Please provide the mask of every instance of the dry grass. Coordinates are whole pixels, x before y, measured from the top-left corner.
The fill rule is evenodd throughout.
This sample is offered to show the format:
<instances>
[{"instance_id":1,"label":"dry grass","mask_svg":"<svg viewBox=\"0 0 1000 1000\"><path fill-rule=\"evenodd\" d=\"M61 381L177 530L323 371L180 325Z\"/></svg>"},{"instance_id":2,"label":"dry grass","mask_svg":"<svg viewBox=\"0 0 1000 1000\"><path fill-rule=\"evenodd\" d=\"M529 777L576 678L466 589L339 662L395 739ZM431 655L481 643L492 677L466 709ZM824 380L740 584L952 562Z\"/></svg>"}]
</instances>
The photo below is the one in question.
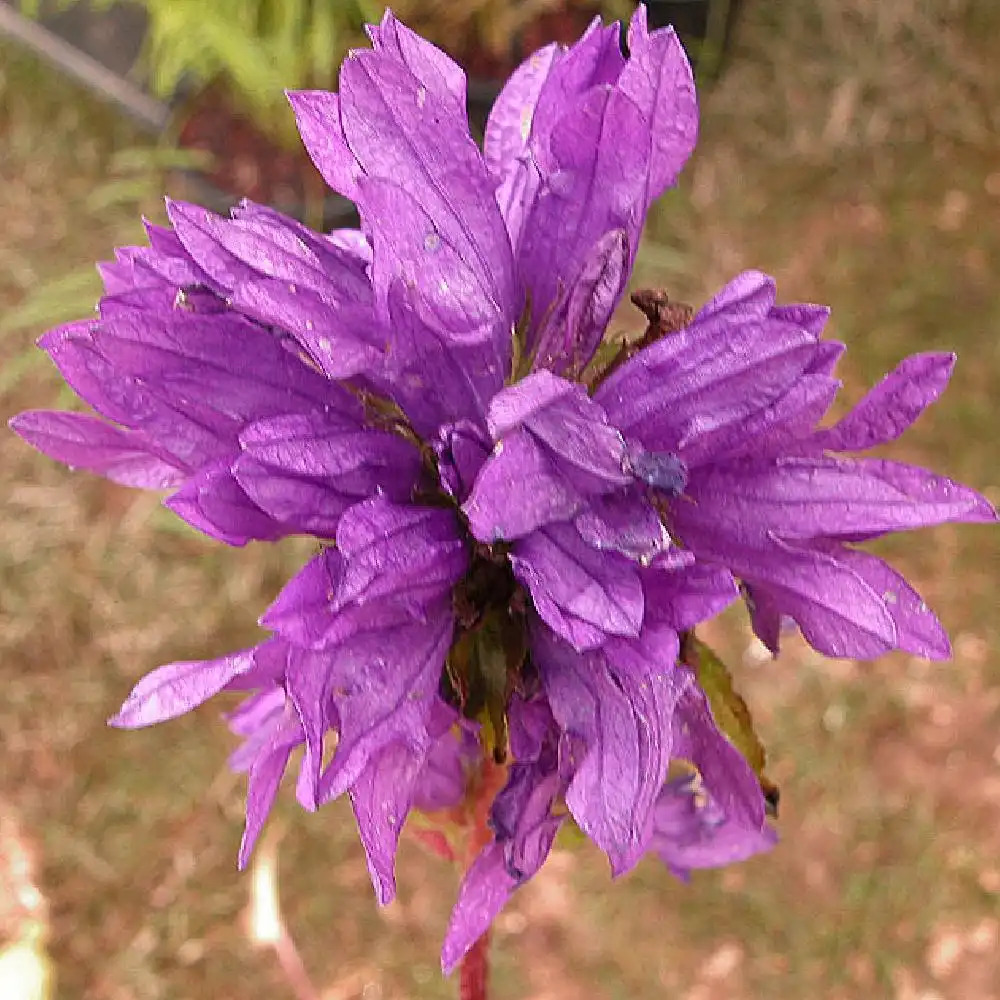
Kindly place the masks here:
<instances>
[{"instance_id":1,"label":"dry grass","mask_svg":"<svg viewBox=\"0 0 1000 1000\"><path fill-rule=\"evenodd\" d=\"M891 546L892 558L916 580L955 635L955 662L938 666L900 656L876 664L830 663L794 643L777 663L761 664L738 615L727 616L712 637L739 670L784 791L783 845L770 857L680 887L652 862L615 887L593 851L565 845L501 920L497 937L497 998L845 998L988 1000L1000 996L1000 781L997 770L1000 673L995 591L1000 545L989 529L943 528ZM61 990L68 999L288 996L268 956L252 949L241 923L249 882L234 869L242 789L223 767L229 741L213 707L149 733L108 732L102 723L141 672L171 658L208 656L253 640L253 620L303 554L300 546L223 550L172 526L153 500L57 469L8 436L0 440L5 483L0 539L3 588L0 799L38 851ZM1000 388L998 273L1000 269L999 73L989 52L1000 18L992 1L749 0L727 74L704 101L703 141L680 192L657 214L638 278L699 302L741 266L760 266L778 275L784 298L805 297L834 304L833 334L849 342L848 396L914 349L957 347L962 357L952 391L897 452L967 479L1000 499L994 432ZM407 846L402 859L402 902L378 914L348 816L340 806L310 817L283 803L282 877L287 916L325 998L447 997L453 990L436 973L436 950L454 884L451 875ZM15 306L38 280L107 254L114 242L135 238L134 223L115 213L94 221L81 208L114 151L135 138L77 95L1 49L0 306ZM56 378L40 366L22 373L3 397L5 415L56 398ZM4 364L24 354L27 331L0 344Z\"/></svg>"}]
</instances>

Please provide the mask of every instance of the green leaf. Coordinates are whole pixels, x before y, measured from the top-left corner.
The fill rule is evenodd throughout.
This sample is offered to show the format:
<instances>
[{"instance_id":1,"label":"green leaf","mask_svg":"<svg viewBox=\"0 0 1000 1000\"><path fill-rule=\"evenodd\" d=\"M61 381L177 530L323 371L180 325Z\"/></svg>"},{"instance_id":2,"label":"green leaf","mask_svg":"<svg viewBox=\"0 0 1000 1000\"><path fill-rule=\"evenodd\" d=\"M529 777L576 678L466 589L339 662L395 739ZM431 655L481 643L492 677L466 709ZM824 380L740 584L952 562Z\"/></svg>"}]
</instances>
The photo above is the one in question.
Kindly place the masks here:
<instances>
[{"instance_id":1,"label":"green leaf","mask_svg":"<svg viewBox=\"0 0 1000 1000\"><path fill-rule=\"evenodd\" d=\"M765 750L755 731L751 715L746 703L735 689L728 669L710 647L695 636L694 632L687 632L682 637L680 660L694 670L699 684L707 696L716 724L739 751L764 784Z\"/></svg>"}]
</instances>

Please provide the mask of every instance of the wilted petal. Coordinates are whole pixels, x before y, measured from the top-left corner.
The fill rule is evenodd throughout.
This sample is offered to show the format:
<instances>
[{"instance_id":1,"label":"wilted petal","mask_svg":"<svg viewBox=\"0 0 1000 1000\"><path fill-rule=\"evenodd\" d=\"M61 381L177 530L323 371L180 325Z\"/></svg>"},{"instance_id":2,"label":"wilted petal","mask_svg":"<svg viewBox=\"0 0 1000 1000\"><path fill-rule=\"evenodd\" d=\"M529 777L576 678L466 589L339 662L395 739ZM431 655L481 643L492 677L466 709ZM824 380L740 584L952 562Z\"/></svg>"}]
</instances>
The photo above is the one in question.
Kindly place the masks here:
<instances>
[{"instance_id":1,"label":"wilted petal","mask_svg":"<svg viewBox=\"0 0 1000 1000\"><path fill-rule=\"evenodd\" d=\"M713 719L707 698L699 685L692 683L684 689L677 703L673 718L673 756L688 760L696 766L717 804L729 818L751 829L758 830L764 827L766 807L759 781L743 757L721 732Z\"/></svg>"},{"instance_id":2,"label":"wilted petal","mask_svg":"<svg viewBox=\"0 0 1000 1000\"><path fill-rule=\"evenodd\" d=\"M593 549L614 551L632 560L647 562L670 547L671 540L657 512L638 490L631 490L588 498L587 505L573 522L581 536Z\"/></svg>"},{"instance_id":3,"label":"wilted petal","mask_svg":"<svg viewBox=\"0 0 1000 1000\"><path fill-rule=\"evenodd\" d=\"M667 783L659 796L653 813L653 834L650 847L678 878L686 879L691 870L719 867L738 862L770 849L777 841L777 836L771 827L743 823L726 815L698 778L683 778Z\"/></svg>"}]
</instances>

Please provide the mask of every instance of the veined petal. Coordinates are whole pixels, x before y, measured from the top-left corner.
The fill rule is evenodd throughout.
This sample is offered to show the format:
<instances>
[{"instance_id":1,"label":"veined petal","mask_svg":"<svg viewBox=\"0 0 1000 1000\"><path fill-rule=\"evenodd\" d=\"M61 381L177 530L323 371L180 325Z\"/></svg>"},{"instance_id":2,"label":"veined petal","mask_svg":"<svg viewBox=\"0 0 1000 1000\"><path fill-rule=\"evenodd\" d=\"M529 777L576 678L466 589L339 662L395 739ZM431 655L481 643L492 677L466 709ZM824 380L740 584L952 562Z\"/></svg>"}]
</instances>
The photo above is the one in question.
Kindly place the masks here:
<instances>
[{"instance_id":1,"label":"veined petal","mask_svg":"<svg viewBox=\"0 0 1000 1000\"><path fill-rule=\"evenodd\" d=\"M737 427L760 410L770 407L796 384L817 353L814 337L805 330L771 319L730 321L727 316L709 316L702 327L697 320L686 328L643 349L600 385L593 399L605 409L611 422L629 438L651 450L675 452L691 466L714 457L707 446L721 430Z\"/></svg>"},{"instance_id":2,"label":"veined petal","mask_svg":"<svg viewBox=\"0 0 1000 1000\"><path fill-rule=\"evenodd\" d=\"M412 203L418 204L434 227L432 232L419 231L419 237L436 236L474 275L480 291L505 320L504 338L521 307L515 293L511 250L503 220L493 196L493 183L451 92L428 86L409 67L386 52L359 52L345 62L341 71L341 120L347 142L368 178L406 180L406 190ZM369 197L362 188L361 208ZM372 222L372 212L366 212L366 222Z\"/></svg>"},{"instance_id":3,"label":"veined petal","mask_svg":"<svg viewBox=\"0 0 1000 1000\"><path fill-rule=\"evenodd\" d=\"M449 600L444 600L434 609L428 607L426 622L361 633L330 651L333 668L334 701L339 718L339 737L336 754L323 773L319 788L319 801L324 802L333 799L352 787L372 756L391 743L401 742L417 751L426 752L430 742L427 727L453 631L453 617Z\"/></svg>"},{"instance_id":4,"label":"veined petal","mask_svg":"<svg viewBox=\"0 0 1000 1000\"><path fill-rule=\"evenodd\" d=\"M841 545L829 544L823 549L839 562L849 567L877 593L881 595L887 611L896 624L898 648L931 659L945 660L951 657L951 647L947 634L940 622L921 597L902 576L880 559L868 553Z\"/></svg>"},{"instance_id":5,"label":"veined petal","mask_svg":"<svg viewBox=\"0 0 1000 1000\"><path fill-rule=\"evenodd\" d=\"M391 11L386 10L379 26L369 25L367 29L375 50L399 60L426 87L440 97L442 101L453 100L457 113L464 115L467 85L465 73L461 66L440 49L414 32L396 18Z\"/></svg>"},{"instance_id":6,"label":"veined petal","mask_svg":"<svg viewBox=\"0 0 1000 1000\"><path fill-rule=\"evenodd\" d=\"M990 504L975 491L916 467L880 460L848 460L804 457L784 458L704 468L690 479L685 494L690 499L682 514L685 523L752 526L757 533L772 532L792 540L816 537L848 537L909 529L950 521L993 521L996 516Z\"/></svg>"},{"instance_id":7,"label":"veined petal","mask_svg":"<svg viewBox=\"0 0 1000 1000\"><path fill-rule=\"evenodd\" d=\"M31 445L48 456L73 468L85 468L123 485L156 490L172 488L183 481L186 471L180 464L160 456L155 446L140 433L125 431L88 415L69 411L24 411L10 421L10 428Z\"/></svg>"},{"instance_id":8,"label":"veined petal","mask_svg":"<svg viewBox=\"0 0 1000 1000\"><path fill-rule=\"evenodd\" d=\"M519 159L526 150L531 132L535 107L542 89L553 66L562 56L559 46L553 43L533 53L509 77L493 104L486 125L484 140L484 161L496 181L500 182L515 168Z\"/></svg>"},{"instance_id":9,"label":"veined petal","mask_svg":"<svg viewBox=\"0 0 1000 1000\"><path fill-rule=\"evenodd\" d=\"M427 755L425 746L418 751L405 743L390 743L373 755L350 789L350 796L377 900L382 906L396 898L395 859L400 834L414 800L416 784Z\"/></svg>"},{"instance_id":10,"label":"veined petal","mask_svg":"<svg viewBox=\"0 0 1000 1000\"><path fill-rule=\"evenodd\" d=\"M814 439L820 447L833 451L861 451L898 438L946 388L954 366L956 355L943 353L916 354L904 360L863 398L847 415L831 428L818 432Z\"/></svg>"},{"instance_id":11,"label":"veined petal","mask_svg":"<svg viewBox=\"0 0 1000 1000\"><path fill-rule=\"evenodd\" d=\"M644 608L644 622L649 623L661 623L679 632L691 628L717 614L734 601L740 595L736 584L728 570L701 562L696 562L690 565L667 568L650 567L640 570L645 601Z\"/></svg>"},{"instance_id":12,"label":"veined petal","mask_svg":"<svg viewBox=\"0 0 1000 1000\"><path fill-rule=\"evenodd\" d=\"M724 531L718 522L688 522L684 504L678 504L676 523L681 537L702 559L720 564L751 586L752 593L764 587L776 606L798 623L807 639L817 650L831 656L870 659L886 653L897 644L897 627L881 596L851 568L808 544L792 545L773 535L762 536L749 530L743 535ZM773 649L774 636L769 633L759 637Z\"/></svg>"},{"instance_id":13,"label":"veined petal","mask_svg":"<svg viewBox=\"0 0 1000 1000\"><path fill-rule=\"evenodd\" d=\"M691 682L690 674L676 665L678 637L672 629L645 629L638 640L610 640L604 649L580 655L538 623L531 629L531 646L555 720L567 736L563 754L573 766L573 775L566 793L566 803L580 827L609 856L614 874L621 874L636 863L647 845L652 807L666 777L671 753L671 718L678 699Z\"/></svg>"},{"instance_id":14,"label":"veined petal","mask_svg":"<svg viewBox=\"0 0 1000 1000\"><path fill-rule=\"evenodd\" d=\"M526 431L514 431L497 445L477 476L470 495L462 506L474 538L487 543L522 538L544 525L570 518L583 509L587 498L567 477L560 475L557 465L544 448Z\"/></svg>"},{"instance_id":15,"label":"veined petal","mask_svg":"<svg viewBox=\"0 0 1000 1000\"><path fill-rule=\"evenodd\" d=\"M698 130L698 112L693 72L679 40L672 28L648 33L645 8L640 4L633 15L628 32L629 58L618 80L618 85L642 112L647 132L652 137L653 147L649 165L646 200L648 204L673 185L695 146Z\"/></svg>"},{"instance_id":16,"label":"veined petal","mask_svg":"<svg viewBox=\"0 0 1000 1000\"><path fill-rule=\"evenodd\" d=\"M253 540L272 541L291 533L294 529L279 522L261 508L250 498L237 480L228 464L222 463L205 467L186 481L182 487L164 501L164 505L193 527L207 535L234 546L242 546Z\"/></svg>"},{"instance_id":17,"label":"veined petal","mask_svg":"<svg viewBox=\"0 0 1000 1000\"><path fill-rule=\"evenodd\" d=\"M468 559L455 517L450 510L395 505L384 495L377 495L350 508L341 519L337 533L337 546L344 559L344 571L339 581L335 600L338 605L359 604L391 598L407 602L408 595L419 596L418 605L449 592L467 568Z\"/></svg>"},{"instance_id":18,"label":"veined petal","mask_svg":"<svg viewBox=\"0 0 1000 1000\"><path fill-rule=\"evenodd\" d=\"M175 662L161 667L148 674L138 682L118 712L109 720L109 724L121 728L137 728L176 718L199 706L226 687L237 676L253 668L256 646L212 660Z\"/></svg>"},{"instance_id":19,"label":"veined petal","mask_svg":"<svg viewBox=\"0 0 1000 1000\"><path fill-rule=\"evenodd\" d=\"M573 526L568 524L552 524L531 534L513 545L510 560L516 577L530 591L537 612L550 628L579 652L599 646L611 635L637 637L643 621L644 597L637 567L623 557L611 552L600 552L587 545Z\"/></svg>"},{"instance_id":20,"label":"veined petal","mask_svg":"<svg viewBox=\"0 0 1000 1000\"><path fill-rule=\"evenodd\" d=\"M358 196L357 179L362 173L344 135L341 120L340 95L319 90L286 91L287 97L295 114L298 129L304 145L311 159L330 188L352 201L356 201Z\"/></svg>"},{"instance_id":21,"label":"veined petal","mask_svg":"<svg viewBox=\"0 0 1000 1000\"><path fill-rule=\"evenodd\" d=\"M592 328L582 332L568 328L568 290L574 288L595 245L610 232L627 250L613 259L614 287L593 314L609 314L620 298L637 245L645 213L645 193L650 141L640 112L630 98L610 87L602 87L584 97L579 107L555 124L550 141L551 162L541 166L541 187L525 227L518 254L518 271L529 292L532 331L526 351L535 357L535 367L561 369L572 363L581 369L590 358L584 349L594 340Z\"/></svg>"}]
</instances>

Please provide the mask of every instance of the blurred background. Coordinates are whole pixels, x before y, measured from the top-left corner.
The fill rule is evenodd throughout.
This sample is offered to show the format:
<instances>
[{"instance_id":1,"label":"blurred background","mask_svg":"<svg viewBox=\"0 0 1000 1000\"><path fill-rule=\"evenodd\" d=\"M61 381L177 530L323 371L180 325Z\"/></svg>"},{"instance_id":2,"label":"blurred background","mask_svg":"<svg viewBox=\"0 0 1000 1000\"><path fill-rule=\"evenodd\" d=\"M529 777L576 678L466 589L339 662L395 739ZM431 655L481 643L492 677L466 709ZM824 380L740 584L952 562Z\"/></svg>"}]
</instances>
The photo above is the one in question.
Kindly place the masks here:
<instances>
[{"instance_id":1,"label":"blurred background","mask_svg":"<svg viewBox=\"0 0 1000 1000\"><path fill-rule=\"evenodd\" d=\"M1000 632L996 594L1000 541L990 528L947 526L879 546L923 593L953 635L955 660L937 664L897 654L874 663L827 662L793 639L777 662L764 657L735 609L710 629L753 710L782 794L780 846L769 856L680 885L652 859L614 885L597 851L564 843L499 919L493 944L495 1000L576 998L989 1000L1000 996ZM7 434L0 435L0 999L20 1000L35 958L51 974L49 996L98 1000L293 997L271 951L256 943L250 918L254 879L235 870L244 787L224 766L232 744L217 703L162 727L125 734L103 724L142 673L168 660L210 657L257 641L254 620L311 550L306 542L228 550L185 529L148 496L59 468ZM659 4L655 15L676 20L702 76L702 140L677 189L654 208L633 282L699 304L744 266L776 274L781 298L832 304L831 334L850 345L843 367L845 406L909 352L957 349L961 360L947 396L892 452L972 484L1000 502L997 435L1000 402L1000 6L993 0L695 0ZM100 292L92 262L141 237L140 214L163 222L162 192L221 205L247 194L329 227L351 218L298 155L282 87L335 85L337 61L381 7L361 0L148 0L140 5L0 4L0 391L4 420L24 408L72 403L34 341L47 325L88 313ZM398 903L377 909L347 804L305 815L284 791L261 856L276 848L282 915L324 1000L451 997L457 988L439 975L437 954L457 882L451 869L404 842ZM473 119L482 115L501 77L523 53L551 38L573 39L597 5L545 0L402 0L397 13L452 49L469 69ZM643 318L624 308L614 322L639 331ZM628 2L603 5L610 15L628 14Z\"/></svg>"}]
</instances>

